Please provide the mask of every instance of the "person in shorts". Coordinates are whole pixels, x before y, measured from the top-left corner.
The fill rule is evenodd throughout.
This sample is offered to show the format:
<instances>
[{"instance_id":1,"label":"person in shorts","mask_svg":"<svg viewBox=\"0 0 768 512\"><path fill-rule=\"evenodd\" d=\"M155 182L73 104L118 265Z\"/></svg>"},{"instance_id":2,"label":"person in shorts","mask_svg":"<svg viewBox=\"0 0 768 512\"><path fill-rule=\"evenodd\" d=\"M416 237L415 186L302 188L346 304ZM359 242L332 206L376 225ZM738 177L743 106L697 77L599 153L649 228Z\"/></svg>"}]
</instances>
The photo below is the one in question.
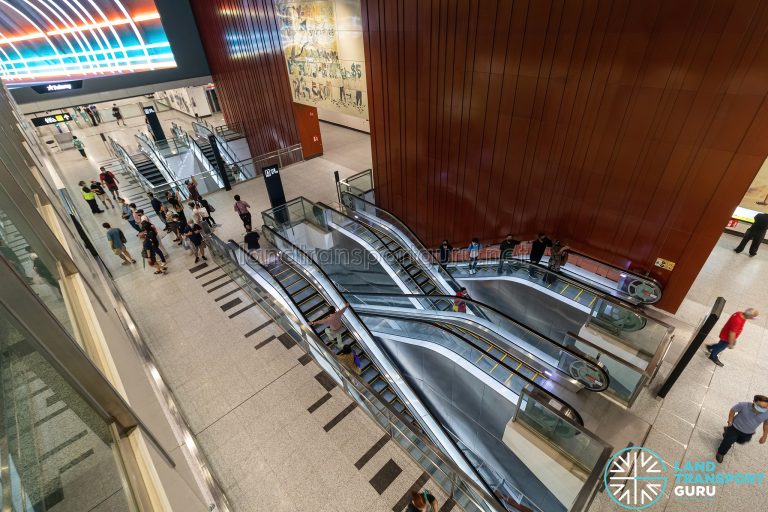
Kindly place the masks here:
<instances>
[{"instance_id":1,"label":"person in shorts","mask_svg":"<svg viewBox=\"0 0 768 512\"><path fill-rule=\"evenodd\" d=\"M106 236L111 249L115 254L123 260L123 265L135 264L136 260L132 258L126 247L126 239L124 233L119 228L115 227L113 228L110 224L105 222L101 225L107 230Z\"/></svg>"},{"instance_id":2,"label":"person in shorts","mask_svg":"<svg viewBox=\"0 0 768 512\"><path fill-rule=\"evenodd\" d=\"M110 171L106 170L106 168L102 166L100 170L99 178L101 183L105 185L110 192L113 199L117 200L119 196L118 193L118 187L119 181L115 175Z\"/></svg>"}]
</instances>

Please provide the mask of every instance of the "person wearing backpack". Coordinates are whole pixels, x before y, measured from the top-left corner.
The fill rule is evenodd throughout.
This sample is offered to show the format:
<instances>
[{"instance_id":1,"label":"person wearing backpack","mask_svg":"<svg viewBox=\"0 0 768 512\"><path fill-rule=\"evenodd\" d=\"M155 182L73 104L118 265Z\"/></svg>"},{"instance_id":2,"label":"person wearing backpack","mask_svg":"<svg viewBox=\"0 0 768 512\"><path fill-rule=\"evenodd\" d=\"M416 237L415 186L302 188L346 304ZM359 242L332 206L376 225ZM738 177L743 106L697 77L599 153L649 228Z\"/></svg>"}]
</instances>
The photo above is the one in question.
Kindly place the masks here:
<instances>
[{"instance_id":1,"label":"person wearing backpack","mask_svg":"<svg viewBox=\"0 0 768 512\"><path fill-rule=\"evenodd\" d=\"M405 512L437 512L439 509L439 504L435 497L426 489L420 492L413 492L411 501L408 506Z\"/></svg>"},{"instance_id":2,"label":"person wearing backpack","mask_svg":"<svg viewBox=\"0 0 768 512\"><path fill-rule=\"evenodd\" d=\"M101 225L107 230L106 237L107 235L107 240L113 252L124 261L121 265L126 265L135 264L136 262L129 253L126 246L127 241L123 232L119 228L113 227L108 223L105 222Z\"/></svg>"}]
</instances>

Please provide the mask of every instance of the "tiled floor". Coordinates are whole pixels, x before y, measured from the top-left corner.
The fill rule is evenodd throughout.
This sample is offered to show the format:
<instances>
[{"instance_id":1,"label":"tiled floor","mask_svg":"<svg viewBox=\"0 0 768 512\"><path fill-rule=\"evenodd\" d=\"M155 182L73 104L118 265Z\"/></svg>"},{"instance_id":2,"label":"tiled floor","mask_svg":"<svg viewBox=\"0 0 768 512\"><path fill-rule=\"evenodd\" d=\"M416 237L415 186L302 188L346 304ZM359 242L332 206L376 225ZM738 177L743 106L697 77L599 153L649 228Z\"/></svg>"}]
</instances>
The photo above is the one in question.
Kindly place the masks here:
<instances>
[{"instance_id":1,"label":"tiled floor","mask_svg":"<svg viewBox=\"0 0 768 512\"><path fill-rule=\"evenodd\" d=\"M159 365L180 400L188 420L237 509L336 510L389 509L419 477L419 470L389 441L359 470L354 465L383 435L357 408L326 433L324 427L351 403L336 387L327 392L314 377L320 372L313 362L305 364L300 349L286 347L278 340L279 333L255 307L229 319L249 302L225 277L210 283L221 273L211 265L191 274L192 260L179 248L171 247L170 275L159 277L135 267L122 267L109 250L102 250L152 346ZM738 239L724 234L675 317L656 312L676 327L676 337L667 359L672 362L681 354L694 329L719 294L727 299L725 315L750 306L765 310L765 315L748 324L737 348L722 355L726 367L717 369L700 353L664 401L653 398L655 388L672 367L667 361L653 385L639 398L632 411L653 425L645 444L659 452L666 461L712 460L729 407L758 393L768 393L768 294L757 284L768 268L768 249L753 259L731 252ZM371 166L368 136L323 123L324 156L284 169L282 178L287 198L303 195L326 203L335 201L334 169L345 176ZM242 239L242 225L230 206L235 192L251 203L255 225L260 225L258 213L270 205L262 181L253 179L230 192L219 191L208 198L217 207L216 220L223 225L216 233L223 239ZM693 503L667 499L652 510L760 508L761 488L741 486L722 489L716 501ZM95 165L108 157L95 129L84 130L90 159L87 163L72 151L59 154L73 198L79 199L74 183L95 173ZM768 445L735 446L721 467L723 471L759 471L768 459ZM83 214L100 251L105 244L99 223L106 220L131 231L112 210L97 219ZM389 478L396 473L390 459L402 470L381 496L369 481L385 467L378 480ZM602 492L591 510L620 510ZM161 113L164 121L188 122L181 113ZM138 243L131 240L128 247L138 255ZM725 318L713 330L717 334Z\"/></svg>"}]
</instances>

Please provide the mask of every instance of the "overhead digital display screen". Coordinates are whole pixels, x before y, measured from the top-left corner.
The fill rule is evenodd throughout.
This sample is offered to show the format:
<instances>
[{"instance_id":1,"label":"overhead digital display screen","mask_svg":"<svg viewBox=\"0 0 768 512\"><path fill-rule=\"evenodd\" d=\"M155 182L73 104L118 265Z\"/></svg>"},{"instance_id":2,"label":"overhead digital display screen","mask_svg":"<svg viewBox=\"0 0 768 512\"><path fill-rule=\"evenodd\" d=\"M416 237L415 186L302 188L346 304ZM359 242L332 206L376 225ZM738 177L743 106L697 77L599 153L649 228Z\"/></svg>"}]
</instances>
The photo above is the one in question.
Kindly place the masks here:
<instances>
[{"instance_id":1,"label":"overhead digital display screen","mask_svg":"<svg viewBox=\"0 0 768 512\"><path fill-rule=\"evenodd\" d=\"M0 0L0 76L9 88L64 82L129 73L175 68L176 64L171 47L162 25L154 0Z\"/></svg>"}]
</instances>

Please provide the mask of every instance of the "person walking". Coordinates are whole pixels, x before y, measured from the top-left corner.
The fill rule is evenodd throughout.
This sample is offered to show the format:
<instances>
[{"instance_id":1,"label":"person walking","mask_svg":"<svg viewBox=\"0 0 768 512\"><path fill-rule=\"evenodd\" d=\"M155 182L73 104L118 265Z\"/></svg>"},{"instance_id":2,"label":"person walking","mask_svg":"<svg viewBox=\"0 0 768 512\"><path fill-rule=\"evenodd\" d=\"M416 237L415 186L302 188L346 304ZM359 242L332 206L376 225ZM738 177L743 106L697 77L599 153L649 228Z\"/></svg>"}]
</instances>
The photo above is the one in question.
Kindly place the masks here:
<instances>
[{"instance_id":1,"label":"person walking","mask_svg":"<svg viewBox=\"0 0 768 512\"><path fill-rule=\"evenodd\" d=\"M115 119L117 124L120 125L121 120L124 127L126 125L119 107L114 103L113 102L112 111L112 115Z\"/></svg>"},{"instance_id":2,"label":"person walking","mask_svg":"<svg viewBox=\"0 0 768 512\"><path fill-rule=\"evenodd\" d=\"M470 262L469 267L469 273L473 274L477 273L477 266L481 245L478 238L473 238L467 249L469 252L469 258Z\"/></svg>"},{"instance_id":3,"label":"person walking","mask_svg":"<svg viewBox=\"0 0 768 512\"><path fill-rule=\"evenodd\" d=\"M75 136L73 136L72 139L73 147L78 150L81 155L83 158L87 158L84 145L82 141Z\"/></svg>"},{"instance_id":4,"label":"person walking","mask_svg":"<svg viewBox=\"0 0 768 512\"><path fill-rule=\"evenodd\" d=\"M759 314L758 310L754 308L748 308L746 310L732 314L726 322L719 334L719 341L714 344L709 344L705 346L711 360L718 366L723 367L724 365L719 359L719 354L726 349L734 349L737 339L741 333L746 322L746 320L756 318Z\"/></svg>"},{"instance_id":5,"label":"person walking","mask_svg":"<svg viewBox=\"0 0 768 512\"><path fill-rule=\"evenodd\" d=\"M426 488L424 491L412 493L412 498L405 512L437 512L439 509L439 502Z\"/></svg>"},{"instance_id":6,"label":"person walking","mask_svg":"<svg viewBox=\"0 0 768 512\"><path fill-rule=\"evenodd\" d=\"M136 260L131 256L127 249L126 244L127 241L123 232L119 228L113 227L108 223L105 222L101 225L107 230L106 234L108 242L114 254L121 258L123 261L123 265L135 264Z\"/></svg>"},{"instance_id":7,"label":"person walking","mask_svg":"<svg viewBox=\"0 0 768 512\"><path fill-rule=\"evenodd\" d=\"M96 200L96 194L88 187L84 181L80 181L78 184L81 188L81 193L83 198L88 204L93 214L105 213L99 207Z\"/></svg>"},{"instance_id":8,"label":"person walking","mask_svg":"<svg viewBox=\"0 0 768 512\"><path fill-rule=\"evenodd\" d=\"M117 200L119 195L118 193L119 191L118 187L119 181L115 175L110 171L108 171L103 165L100 169L99 179L101 183L105 185L111 194L113 199Z\"/></svg>"},{"instance_id":9,"label":"person walking","mask_svg":"<svg viewBox=\"0 0 768 512\"><path fill-rule=\"evenodd\" d=\"M501 274L502 273L505 262L513 259L514 249L520 242L514 239L511 234L508 234L505 239L501 242L500 247L500 260L498 269L498 273Z\"/></svg>"},{"instance_id":10,"label":"person walking","mask_svg":"<svg viewBox=\"0 0 768 512\"><path fill-rule=\"evenodd\" d=\"M439 251L439 262L444 265L448 263L450 259L452 252L453 248L447 240L443 240L440 246Z\"/></svg>"},{"instance_id":11,"label":"person walking","mask_svg":"<svg viewBox=\"0 0 768 512\"><path fill-rule=\"evenodd\" d=\"M140 231L141 229L138 223L136 223L133 217L133 211L127 199L121 198L119 200L122 204L121 217L129 223L136 231Z\"/></svg>"},{"instance_id":12,"label":"person walking","mask_svg":"<svg viewBox=\"0 0 768 512\"><path fill-rule=\"evenodd\" d=\"M532 245L529 258L531 262L535 264L539 264L545 252L547 247L552 247L553 244L551 239L550 239L543 233L538 233L537 238L532 241Z\"/></svg>"},{"instance_id":13,"label":"person walking","mask_svg":"<svg viewBox=\"0 0 768 512\"><path fill-rule=\"evenodd\" d=\"M90 187L92 191L96 194L96 198L101 202L105 210L107 209L107 202L113 210L115 206L112 200L106 193L100 182L96 180L91 180Z\"/></svg>"},{"instance_id":14,"label":"person walking","mask_svg":"<svg viewBox=\"0 0 768 512\"><path fill-rule=\"evenodd\" d=\"M238 214L242 221L244 226L248 226L252 225L251 219L251 215L249 211L250 205L246 202L241 200L241 198L239 195L235 195L234 211Z\"/></svg>"},{"instance_id":15,"label":"person walking","mask_svg":"<svg viewBox=\"0 0 768 512\"><path fill-rule=\"evenodd\" d=\"M745 232L740 243L733 251L737 253L741 253L750 241L749 256L754 257L757 253L760 246L768 230L768 214L764 213L759 213L753 218L753 223Z\"/></svg>"},{"instance_id":16,"label":"person walking","mask_svg":"<svg viewBox=\"0 0 768 512\"><path fill-rule=\"evenodd\" d=\"M192 245L192 251L195 257L195 263L197 263L200 258L207 261L205 254L205 247L202 235L203 228L191 219L188 221L189 230L186 234L187 238Z\"/></svg>"},{"instance_id":17,"label":"person walking","mask_svg":"<svg viewBox=\"0 0 768 512\"><path fill-rule=\"evenodd\" d=\"M762 424L762 434L759 440L759 444L765 444L768 439L768 397L761 395L755 395L752 402L741 402L735 405L730 409L727 424L724 430L723 439L716 452L716 459L718 463L722 463L724 458L734 443L745 444L749 442L759 426Z\"/></svg>"},{"instance_id":18,"label":"person walking","mask_svg":"<svg viewBox=\"0 0 768 512\"><path fill-rule=\"evenodd\" d=\"M342 337L342 333L344 326L342 320L342 316L349 307L350 305L347 301L341 309L337 310L332 307L332 312L325 317L311 322L309 324L310 326L321 325L326 325L327 327L324 331L327 337L328 341L335 339L336 347L341 350L344 346Z\"/></svg>"}]
</instances>

